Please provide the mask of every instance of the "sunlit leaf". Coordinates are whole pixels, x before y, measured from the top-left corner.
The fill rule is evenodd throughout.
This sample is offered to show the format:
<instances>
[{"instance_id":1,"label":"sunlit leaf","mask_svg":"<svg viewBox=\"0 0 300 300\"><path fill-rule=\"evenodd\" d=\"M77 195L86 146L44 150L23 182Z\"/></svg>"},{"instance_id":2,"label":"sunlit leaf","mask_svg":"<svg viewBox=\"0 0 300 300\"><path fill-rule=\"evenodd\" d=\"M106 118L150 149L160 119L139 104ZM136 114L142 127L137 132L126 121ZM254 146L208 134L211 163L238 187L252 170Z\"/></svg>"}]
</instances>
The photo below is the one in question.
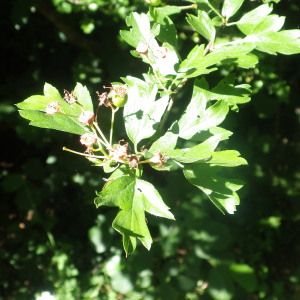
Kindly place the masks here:
<instances>
[{"instance_id":1,"label":"sunlit leaf","mask_svg":"<svg viewBox=\"0 0 300 300\"><path fill-rule=\"evenodd\" d=\"M157 100L155 100L158 89L156 85L150 86L145 82L133 77L128 76L125 80L129 87L128 90L128 100L124 108L124 116L126 131L130 139L134 143L135 147L142 139L150 137L155 133L158 128L159 122L167 106L169 97L165 96Z\"/></svg>"},{"instance_id":2,"label":"sunlit leaf","mask_svg":"<svg viewBox=\"0 0 300 300\"><path fill-rule=\"evenodd\" d=\"M243 4L244 0L225 0L223 4L222 10L222 14L225 18L227 20L237 12L241 6Z\"/></svg>"},{"instance_id":3,"label":"sunlit leaf","mask_svg":"<svg viewBox=\"0 0 300 300\"><path fill-rule=\"evenodd\" d=\"M237 23L238 28L245 34L251 34L251 33L256 26L258 24L262 22L264 18L270 14L272 10L272 6L268 4L264 4L260 6L249 12L244 15L243 16Z\"/></svg>"},{"instance_id":4,"label":"sunlit leaf","mask_svg":"<svg viewBox=\"0 0 300 300\"><path fill-rule=\"evenodd\" d=\"M187 21L195 30L209 41L213 41L215 38L216 31L212 21L208 15L205 11L198 11L198 15L197 17L193 15L189 14L187 14Z\"/></svg>"}]
</instances>

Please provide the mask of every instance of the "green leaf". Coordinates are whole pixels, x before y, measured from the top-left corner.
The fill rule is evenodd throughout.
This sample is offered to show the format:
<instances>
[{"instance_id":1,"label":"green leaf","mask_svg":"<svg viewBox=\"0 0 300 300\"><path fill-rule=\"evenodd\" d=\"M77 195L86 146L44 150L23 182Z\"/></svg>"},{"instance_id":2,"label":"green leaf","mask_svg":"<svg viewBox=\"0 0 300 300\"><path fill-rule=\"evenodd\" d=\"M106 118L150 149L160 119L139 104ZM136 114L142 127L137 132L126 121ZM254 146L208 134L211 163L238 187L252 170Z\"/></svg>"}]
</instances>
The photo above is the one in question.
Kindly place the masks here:
<instances>
[{"instance_id":1,"label":"green leaf","mask_svg":"<svg viewBox=\"0 0 300 300\"><path fill-rule=\"evenodd\" d=\"M128 85L128 100L124 108L124 116L126 131L130 139L136 147L137 145L142 139L150 137L156 132L161 118L165 110L168 103L169 96L165 96L155 101L156 95L158 90L156 85L149 86L146 82L136 78L128 76L124 80Z\"/></svg>"},{"instance_id":2,"label":"green leaf","mask_svg":"<svg viewBox=\"0 0 300 300\"><path fill-rule=\"evenodd\" d=\"M180 64L180 68L179 71L181 72L185 72L190 69L195 68L195 66L196 66L201 63L204 56L204 44L200 44L202 45L196 45L190 52L185 60Z\"/></svg>"},{"instance_id":3,"label":"green leaf","mask_svg":"<svg viewBox=\"0 0 300 300\"><path fill-rule=\"evenodd\" d=\"M46 107L52 100L46 97L47 96L37 95L34 95L15 105L20 109L25 110L32 110L45 111Z\"/></svg>"},{"instance_id":4,"label":"green leaf","mask_svg":"<svg viewBox=\"0 0 300 300\"><path fill-rule=\"evenodd\" d=\"M179 162L184 163L191 163L204 161L205 162L210 162L213 153L216 148L221 140L223 140L227 138L227 136L223 134L217 134L209 138L202 143L193 147L189 148L181 149L169 150L163 151L163 154L172 159Z\"/></svg>"},{"instance_id":5,"label":"green leaf","mask_svg":"<svg viewBox=\"0 0 300 300\"><path fill-rule=\"evenodd\" d=\"M268 4L264 4L247 13L237 22L237 26L243 33L247 35L251 33L256 26L258 24L263 21L264 18L270 14L272 10L272 6Z\"/></svg>"},{"instance_id":6,"label":"green leaf","mask_svg":"<svg viewBox=\"0 0 300 300\"><path fill-rule=\"evenodd\" d=\"M59 114L55 114L51 116L49 116L44 113L39 111L26 110L22 110L18 112L20 113L20 115L24 118L30 120L30 125L42 128L46 128L58 130L67 132L75 134L81 135L88 131L89 130L76 121L69 117Z\"/></svg>"},{"instance_id":7,"label":"green leaf","mask_svg":"<svg viewBox=\"0 0 300 300\"><path fill-rule=\"evenodd\" d=\"M203 191L220 211L224 213L226 212L232 215L236 210L236 206L240 203L239 197L236 191L240 189L243 185L240 180L235 180L226 178L226 179L218 174L222 167L201 163L196 163L192 164L185 165L184 170L184 175L189 182L197 187Z\"/></svg>"},{"instance_id":8,"label":"green leaf","mask_svg":"<svg viewBox=\"0 0 300 300\"><path fill-rule=\"evenodd\" d=\"M141 201L143 210L144 210L153 215L170 219L174 220L175 219L173 215L169 210L169 207L166 206L157 190L155 188L152 184L148 182L143 180L137 179L136 182L136 193L139 194L140 200Z\"/></svg>"},{"instance_id":9,"label":"green leaf","mask_svg":"<svg viewBox=\"0 0 300 300\"><path fill-rule=\"evenodd\" d=\"M230 64L228 65L236 64L238 67L243 68L249 69L250 68L255 68L256 65L259 61L257 56L251 53L250 54L242 55L237 58L228 58L222 61L223 64Z\"/></svg>"},{"instance_id":10,"label":"green leaf","mask_svg":"<svg viewBox=\"0 0 300 300\"><path fill-rule=\"evenodd\" d=\"M250 85L246 84L243 84L235 86L234 83L235 79L235 75L231 74L223 79L213 88L209 90L208 84L203 77L198 84L201 89L201 93L203 93L207 100L207 101L212 100L222 100L226 101L228 105L233 107L233 109L238 110L237 104L241 104L249 102L251 99L249 95L251 91L250 89Z\"/></svg>"},{"instance_id":11,"label":"green leaf","mask_svg":"<svg viewBox=\"0 0 300 300\"><path fill-rule=\"evenodd\" d=\"M227 167L235 167L241 165L247 165L247 161L244 158L240 157L240 153L238 151L232 150L226 150L224 151L220 151L212 153L212 156L208 162L209 164L213 165L217 165Z\"/></svg>"},{"instance_id":12,"label":"green leaf","mask_svg":"<svg viewBox=\"0 0 300 300\"><path fill-rule=\"evenodd\" d=\"M287 31L273 32L264 32L253 35L247 36L243 41L257 44L256 45L256 49L260 51L275 55L278 53L287 54L287 55L300 53L300 38L291 38L291 36L295 36L294 30L290 33L288 29Z\"/></svg>"},{"instance_id":13,"label":"green leaf","mask_svg":"<svg viewBox=\"0 0 300 300\"><path fill-rule=\"evenodd\" d=\"M38 127L58 130L81 135L82 134L89 131L87 127L82 124L78 121L78 117L82 111L82 108L76 103L71 105L66 102L61 96L57 89L51 85L45 82L44 88L44 92L45 96L36 95L30 97L26 99L22 102L15 105L22 111L19 111L21 116L31 121L30 125ZM56 113L52 115L46 115L45 113L47 105L51 102L60 102L60 113ZM79 95L84 100L83 96L87 94ZM90 105L85 107L90 108ZM85 93L88 93L87 89ZM82 102L86 105L86 102Z\"/></svg>"},{"instance_id":14,"label":"green leaf","mask_svg":"<svg viewBox=\"0 0 300 300\"><path fill-rule=\"evenodd\" d=\"M281 29L284 24L285 20L285 17L281 17L277 15L270 15L266 17L263 20L255 26L251 32L251 34L256 34L264 32L269 32L267 31L273 32L277 32Z\"/></svg>"},{"instance_id":15,"label":"green leaf","mask_svg":"<svg viewBox=\"0 0 300 300\"><path fill-rule=\"evenodd\" d=\"M226 20L227 20L237 12L241 6L243 4L244 0L225 0L223 4L222 11L222 16L224 16Z\"/></svg>"},{"instance_id":16,"label":"green leaf","mask_svg":"<svg viewBox=\"0 0 300 300\"><path fill-rule=\"evenodd\" d=\"M185 112L182 116L179 121L179 136L185 139L189 139L197 133L204 130L214 127L221 123L225 118L229 110L226 101L217 101L212 105L205 109L208 103L208 99L206 98L205 91L201 86L204 82L202 79L195 81L193 93L191 101L188 106Z\"/></svg>"},{"instance_id":17,"label":"green leaf","mask_svg":"<svg viewBox=\"0 0 300 300\"><path fill-rule=\"evenodd\" d=\"M171 127L165 134L165 135L156 140L151 146L149 150L149 152L155 153L156 152L160 152L164 150L167 150L174 149L177 143L178 137L178 130L179 130L177 122L175 122Z\"/></svg>"},{"instance_id":18,"label":"green leaf","mask_svg":"<svg viewBox=\"0 0 300 300\"><path fill-rule=\"evenodd\" d=\"M212 21L208 15L205 11L199 11L197 17L193 15L189 14L187 14L187 21L195 30L209 41L214 41L216 33L216 31Z\"/></svg>"},{"instance_id":19,"label":"green leaf","mask_svg":"<svg viewBox=\"0 0 300 300\"><path fill-rule=\"evenodd\" d=\"M53 86L47 83L45 83L44 88L44 94L46 97L52 101L56 101L60 102L62 99L60 94L58 90Z\"/></svg>"},{"instance_id":20,"label":"green leaf","mask_svg":"<svg viewBox=\"0 0 300 300\"><path fill-rule=\"evenodd\" d=\"M146 223L145 215L145 211L156 216L164 217L170 219L174 219L174 216L169 212L169 208L165 205L157 190L150 183L125 174L122 176L118 176L123 172L120 170L115 171L116 175L113 173L103 190L97 194L98 198L95 198L95 203L97 207L105 205L108 206L115 206L121 208L114 220L112 226L116 230L123 235L123 245L127 255L132 253L135 249L136 245L136 238L138 238L149 251L152 243L152 239Z\"/></svg>"},{"instance_id":21,"label":"green leaf","mask_svg":"<svg viewBox=\"0 0 300 300\"><path fill-rule=\"evenodd\" d=\"M126 18L126 22L127 26L132 27L129 31L122 30L121 29L120 34L123 40L127 42L130 45L136 48L139 43L139 42L144 41L143 42L147 43L154 38L153 34L151 32L150 24L148 16L144 13L140 14L133 12Z\"/></svg>"},{"instance_id":22,"label":"green leaf","mask_svg":"<svg viewBox=\"0 0 300 300\"><path fill-rule=\"evenodd\" d=\"M156 22L160 23L164 18L174 14L178 14L179 13L183 10L181 7L177 6L167 5L168 6L160 7L154 7L150 9L150 13L152 17Z\"/></svg>"},{"instance_id":23,"label":"green leaf","mask_svg":"<svg viewBox=\"0 0 300 300\"><path fill-rule=\"evenodd\" d=\"M187 59L182 62L179 69L179 72L188 72L184 76L188 78L195 77L212 72L213 71L218 69L216 68L207 69L207 68L219 63L226 59L231 58L236 59L247 54L252 51L255 47L255 43L248 43L244 44L242 43L238 45L233 45L227 46L220 44L215 46L217 50L215 50L204 56L203 57L202 47L194 48L189 55Z\"/></svg>"},{"instance_id":24,"label":"green leaf","mask_svg":"<svg viewBox=\"0 0 300 300\"><path fill-rule=\"evenodd\" d=\"M233 282L228 271L227 272L221 269L216 268L218 269L212 269L209 274L209 282L208 293L211 297L214 300L229 300L233 299L234 295L236 294L235 291Z\"/></svg>"},{"instance_id":25,"label":"green leaf","mask_svg":"<svg viewBox=\"0 0 300 300\"><path fill-rule=\"evenodd\" d=\"M82 106L84 110L89 111L93 111L93 105L91 97L89 92L86 86L81 85L83 84L78 83L77 84L74 90L74 94L75 94L78 100L78 101Z\"/></svg>"},{"instance_id":26,"label":"green leaf","mask_svg":"<svg viewBox=\"0 0 300 300\"><path fill-rule=\"evenodd\" d=\"M139 197L135 197L128 201L128 205L118 213L112 224L112 227L121 234L123 235L123 245L127 255L131 254L135 249L136 241L137 237L149 251L151 247L152 239L150 233L147 226L144 212L139 205Z\"/></svg>"},{"instance_id":27,"label":"green leaf","mask_svg":"<svg viewBox=\"0 0 300 300\"><path fill-rule=\"evenodd\" d=\"M177 40L178 42L177 32L175 26L170 18L166 16L167 17L161 18L156 18L155 21L156 28L157 32L156 37L161 43L165 43L165 42L173 46L173 47L177 47ZM152 31L153 33L153 29L152 27Z\"/></svg>"},{"instance_id":28,"label":"green leaf","mask_svg":"<svg viewBox=\"0 0 300 300\"><path fill-rule=\"evenodd\" d=\"M253 268L246 264L232 264L229 266L229 270L234 280L244 289L249 293L252 293L257 290L258 284L256 276Z\"/></svg>"}]
</instances>

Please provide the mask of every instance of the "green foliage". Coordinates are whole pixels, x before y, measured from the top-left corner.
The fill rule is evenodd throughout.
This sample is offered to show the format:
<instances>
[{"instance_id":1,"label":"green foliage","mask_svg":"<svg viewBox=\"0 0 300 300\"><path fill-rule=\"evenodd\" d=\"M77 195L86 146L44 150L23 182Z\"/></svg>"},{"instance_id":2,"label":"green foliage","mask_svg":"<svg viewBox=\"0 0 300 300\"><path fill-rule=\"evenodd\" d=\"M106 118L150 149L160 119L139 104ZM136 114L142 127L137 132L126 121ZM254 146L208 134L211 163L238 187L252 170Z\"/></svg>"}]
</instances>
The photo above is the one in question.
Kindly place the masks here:
<instances>
[{"instance_id":1,"label":"green foliage","mask_svg":"<svg viewBox=\"0 0 300 300\"><path fill-rule=\"evenodd\" d=\"M135 250L137 237L149 251L152 243L152 239L146 223L145 212L167 218L174 219L155 187L150 183L139 178L142 174L142 164L148 163L158 169L166 163L179 166L189 182L203 191L217 208L224 213L233 213L240 201L237 192L243 185L240 180L232 179L220 174L224 167L235 167L247 163L236 150L216 151L220 141L227 139L231 133L217 126L223 122L231 108L238 112L238 105L249 101L250 86L246 84L234 85L235 75L230 75L220 81L213 89L209 89L208 83L203 75L219 69L223 62L229 59L236 61L238 66L245 68L253 67L258 60L250 54L254 49L272 54L280 53L293 54L300 52L300 30L280 31L285 19L276 15L269 15L273 8L268 4L264 4L245 14L236 22L228 24L228 19L237 13L244 1L225 1L221 13L214 11L217 15L224 17L221 26L236 26L246 37L233 42L213 44L216 38L216 27L207 12L193 5L189 7L195 9L197 16L187 13L187 23L209 42L206 46L202 44L193 48L184 60L180 63L177 51L168 41L176 46L177 34L174 26L168 15L179 12L170 11L151 8L154 22L145 14L132 13L125 19L130 31L121 30L121 38L137 50L131 53L150 65L149 73L144 74L144 80L129 76L123 79L127 86L112 86L110 94L99 94L100 104L111 108L112 115L109 139L107 139L98 125L97 112L93 113L93 104L88 90L78 83L73 93L67 93L63 99L57 90L49 84L45 85L44 96L33 96L18 104L21 116L30 120L30 124L38 127L55 129L82 135L80 142L88 148L83 155L97 166L102 166L105 172L114 172L95 200L96 206L117 206L120 210L111 226L123 235L123 244L126 254L130 254ZM170 132L148 152L146 146L142 147L141 142L151 144L162 136L167 118L175 101L176 95L188 79L203 76L195 80L191 100L183 114L178 120L178 131L175 135ZM128 141L113 145L114 116L120 106L114 104L115 95L127 100L123 114L126 132L135 152L129 152ZM200 144L187 148L177 148L178 137L187 140L200 140ZM172 148L160 145L167 140ZM160 47L155 35L163 43ZM103 155L97 155L97 151L101 151ZM163 169L170 172L169 166Z\"/></svg>"},{"instance_id":2,"label":"green foliage","mask_svg":"<svg viewBox=\"0 0 300 300\"><path fill-rule=\"evenodd\" d=\"M86 42L77 44L54 22L43 16L33 2L16 1L3 3L1 36L5 55L0 103L1 135L6 144L2 149L1 176L0 266L1 268L0 299L38 299L52 296L56 299L215 299L261 299L298 300L299 280L298 246L299 242L299 184L298 159L299 113L297 97L298 93L298 56L269 55L255 49L257 43L227 44L242 39L244 35L234 23L261 4L256 1L244 1L237 11L238 1L197 1L198 10L192 1L163 1L162 7L150 7L142 1L55 1L57 11L63 23L101 45L99 52L93 53L86 48ZM61 95L64 88L71 90L77 80L88 87L94 106L84 110L97 112L98 125L110 144L110 116L115 115L111 145L119 150L128 143L128 154L138 154L142 161L160 160L159 151L164 157L164 163L145 162L137 168L105 158L102 152L93 152L97 157L74 161L74 157L60 150L66 145L84 155L85 147L77 144L79 137L26 125L26 120L19 118L12 104L38 92L45 81L55 86ZM157 122L135 112L136 123L141 115L150 136L137 142L136 148L127 135L123 109L116 109L110 95L107 100L109 107L100 106L95 93L101 85L123 85L122 81L128 78L147 83L146 88L157 86L155 101L172 96L170 112ZM174 61L165 67L158 62L155 77L151 63L141 64L136 51L116 37L118 29L126 30L123 20L132 11L147 11L151 30L159 46L165 42ZM138 207L134 197L142 193L136 189L128 204L116 202L113 208L101 206L96 210L90 199L101 196L120 177L128 177L129 187L141 185L147 199L142 196ZM129 216L130 212L151 230L151 252L137 245L136 250L125 258L119 233L124 237L128 252L143 239L131 233L129 240L126 228L131 228L130 217L117 220L117 232L110 226L119 215ZM207 40L187 23L185 11L196 18L203 10L212 21L216 30L214 45L208 45ZM292 0L274 6L273 14L287 16L284 28L297 41L298 30L291 31L287 28L297 28L298 5ZM83 109L77 104L69 104L60 96L62 103L74 118L64 117L64 127L72 120L84 131L75 134L94 133L91 126L77 121ZM190 60L189 72L178 70L194 47L196 54L199 75ZM271 14L259 27L278 29L284 18ZM223 212L233 212L237 203L236 192L242 201L234 215L224 216L207 201L209 196ZM35 109L47 120L52 120L44 112L47 105L44 96L39 96L42 106ZM155 215L151 213L172 212L177 221ZM178 80L189 78L183 88L174 81L178 73ZM242 178L247 184L242 190L236 190L242 183L231 178ZM246 162L239 153L249 161L249 166L234 168ZM174 83L170 94L162 88L169 88L170 80ZM189 119L195 133L188 131ZM95 127L100 142L106 143ZM262 3L280 2L267 0ZM98 142L93 148L100 149ZM113 197L115 191L106 195ZM8 30L4 27L14 25Z\"/></svg>"}]
</instances>

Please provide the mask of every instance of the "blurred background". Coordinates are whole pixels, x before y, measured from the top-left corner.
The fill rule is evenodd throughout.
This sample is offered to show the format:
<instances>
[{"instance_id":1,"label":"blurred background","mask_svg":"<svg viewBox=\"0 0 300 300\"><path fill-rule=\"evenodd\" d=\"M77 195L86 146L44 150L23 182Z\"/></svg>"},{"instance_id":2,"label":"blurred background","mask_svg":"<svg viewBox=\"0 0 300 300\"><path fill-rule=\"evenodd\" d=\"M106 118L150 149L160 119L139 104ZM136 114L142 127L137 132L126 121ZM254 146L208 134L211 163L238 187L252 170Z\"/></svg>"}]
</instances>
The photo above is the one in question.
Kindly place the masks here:
<instances>
[{"instance_id":1,"label":"blurred background","mask_svg":"<svg viewBox=\"0 0 300 300\"><path fill-rule=\"evenodd\" d=\"M141 0L26 0L2 1L0 10L1 70L0 93L0 132L2 141L0 164L0 299L60 299L64 300L85 299L180 300L184 299L243 300L267 299L272 300L300 300L300 294L300 127L300 56L272 56L256 53L261 59L258 67L250 70L238 69L229 64L207 76L212 84L227 74L236 73L239 83L248 82L253 88L253 101L242 106L239 113L231 112L222 126L235 134L224 144L225 148L239 150L250 166L238 168L236 172L247 183L240 192L241 202L235 215L222 215L199 190L187 183L180 173L162 173L147 169L147 179L155 184L176 218L176 222L156 218L148 214L147 219L154 242L150 252L140 245L131 257L126 258L122 248L121 236L110 227L117 209L103 207L97 210L93 203L95 192L101 190L105 174L82 158L62 151L63 146L82 151L75 135L28 126L28 121L20 117L14 104L22 101L33 94L42 94L44 82L48 82L61 90L73 90L77 81L86 85L97 103L96 91L102 91L102 86L127 75L138 76L147 71L147 66L129 54L131 48L121 41L118 30L126 29L125 18L132 11L147 12L148 4ZM299 0L275 0L274 13L287 17L284 29L300 29ZM180 51L183 57L200 39L185 23L184 14L174 16L180 42ZM258 6L262 1L245 1L241 14ZM180 96L183 110L190 96L189 83ZM117 125L120 138L124 137L124 125L120 121ZM168 4L189 5L188 1L163 1ZM234 32L219 33L229 37L234 36ZM104 114L101 125L109 123ZM213 4L217 6L223 1L213 0Z\"/></svg>"}]
</instances>

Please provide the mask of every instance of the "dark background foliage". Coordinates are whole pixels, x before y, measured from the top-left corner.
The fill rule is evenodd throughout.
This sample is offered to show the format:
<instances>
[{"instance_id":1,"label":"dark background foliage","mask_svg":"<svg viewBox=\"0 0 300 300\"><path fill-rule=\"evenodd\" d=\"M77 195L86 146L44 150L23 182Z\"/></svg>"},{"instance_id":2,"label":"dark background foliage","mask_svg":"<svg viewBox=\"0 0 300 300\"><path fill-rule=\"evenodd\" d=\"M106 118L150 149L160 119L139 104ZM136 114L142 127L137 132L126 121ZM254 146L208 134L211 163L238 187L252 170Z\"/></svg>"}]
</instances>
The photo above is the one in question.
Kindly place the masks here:
<instances>
[{"instance_id":1,"label":"dark background foliage","mask_svg":"<svg viewBox=\"0 0 300 300\"><path fill-rule=\"evenodd\" d=\"M14 104L33 94L41 94L44 82L48 82L61 90L72 90L77 81L87 85L96 101L95 92L112 81L118 81L120 76L133 75L139 76L148 69L129 54L129 48L120 39L118 33L125 25L124 19L132 10L147 12L147 6L143 1L115 0L106 1L98 0L48 0L32 1L15 0L2 2L0 11L1 69L0 94L1 173L0 230L0 299L33 299L47 290L58 299L246 299L295 300L300 298L299 231L300 159L300 104L300 56L268 56L260 54L261 64L254 70L236 70L230 65L208 78L213 81L226 74L236 72L239 81L250 83L254 91L253 100L242 106L240 112L230 114L223 127L233 131L234 135L224 146L239 150L250 166L238 168L247 185L241 191L241 203L235 215L223 215L197 190L186 183L179 173L167 174L146 170L148 179L156 185L175 216L176 222L157 219L149 215L148 222L155 242L150 252L141 247L127 259L122 251L120 235L110 227L116 212L113 208L96 209L93 203L94 193L102 188L104 175L99 169L90 167L86 160L61 151L63 146L81 150L76 136L27 126L28 122L20 117ZM299 4L297 0L276 3L274 13L287 16L285 29L300 28ZM185 28L183 16L179 15L175 18L181 39L181 52L186 53L193 44L194 33ZM246 1L243 12L256 7L261 1ZM121 121L118 125L120 138L125 135ZM183 109L188 97L183 93L181 100ZM101 124L105 127L107 120L103 113ZM185 3L180 1L165 1L181 5Z\"/></svg>"}]
</instances>

